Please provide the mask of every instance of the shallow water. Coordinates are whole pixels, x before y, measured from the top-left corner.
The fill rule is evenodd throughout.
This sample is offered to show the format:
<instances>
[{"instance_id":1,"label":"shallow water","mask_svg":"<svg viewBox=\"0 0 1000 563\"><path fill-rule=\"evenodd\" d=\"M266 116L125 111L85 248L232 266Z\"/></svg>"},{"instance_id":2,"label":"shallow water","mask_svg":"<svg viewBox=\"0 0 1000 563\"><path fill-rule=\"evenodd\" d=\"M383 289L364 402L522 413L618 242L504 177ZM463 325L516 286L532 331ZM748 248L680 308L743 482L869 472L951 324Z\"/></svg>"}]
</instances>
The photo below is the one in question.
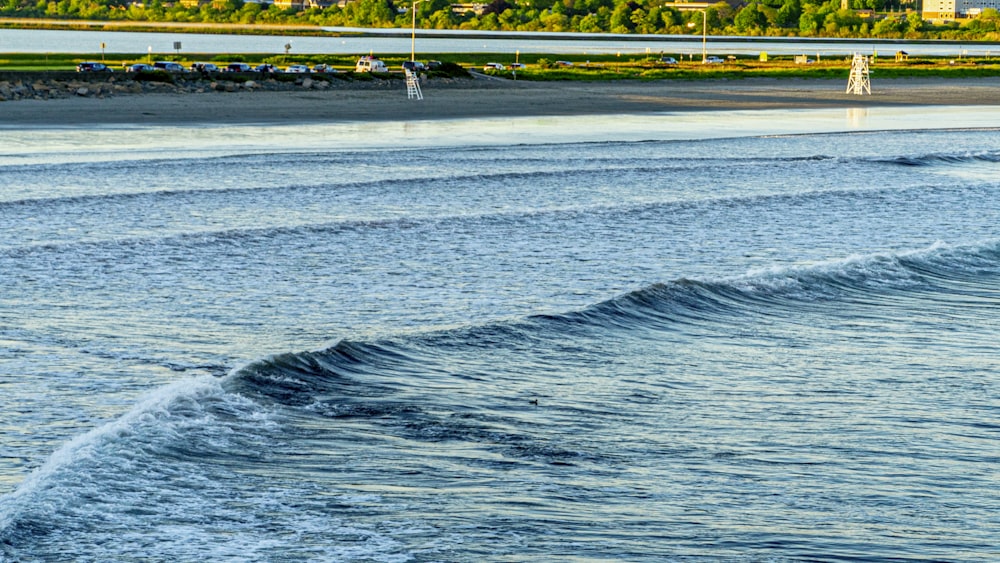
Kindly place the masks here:
<instances>
[{"instance_id":1,"label":"shallow water","mask_svg":"<svg viewBox=\"0 0 1000 563\"><path fill-rule=\"evenodd\" d=\"M761 112L337 125L295 127L110 128L0 132L0 515L0 558L15 561L200 560L323 561L606 560L994 560L998 559L998 367L1000 120L994 110L947 108L918 124L904 110Z\"/></svg>"},{"instance_id":2,"label":"shallow water","mask_svg":"<svg viewBox=\"0 0 1000 563\"><path fill-rule=\"evenodd\" d=\"M409 29L372 29L325 27L324 31L341 36L297 36L160 32L140 32L89 30L0 29L0 53L29 53L130 54L139 58L171 59L177 54L202 54L269 53L316 54L381 55L410 53L413 48L420 59L429 53L503 53L512 63L519 54L534 53L577 55L612 54L635 56L665 53L697 59L702 55L703 45L701 35L664 35L553 33L540 32L524 33L416 29L412 39ZM915 56L989 57L1000 51L1000 44L987 42L867 40L804 38L725 37L709 36L707 46L710 55L757 55L762 52L778 55L796 55L804 53L817 58L850 56L854 53L890 55L901 49Z\"/></svg>"}]
</instances>

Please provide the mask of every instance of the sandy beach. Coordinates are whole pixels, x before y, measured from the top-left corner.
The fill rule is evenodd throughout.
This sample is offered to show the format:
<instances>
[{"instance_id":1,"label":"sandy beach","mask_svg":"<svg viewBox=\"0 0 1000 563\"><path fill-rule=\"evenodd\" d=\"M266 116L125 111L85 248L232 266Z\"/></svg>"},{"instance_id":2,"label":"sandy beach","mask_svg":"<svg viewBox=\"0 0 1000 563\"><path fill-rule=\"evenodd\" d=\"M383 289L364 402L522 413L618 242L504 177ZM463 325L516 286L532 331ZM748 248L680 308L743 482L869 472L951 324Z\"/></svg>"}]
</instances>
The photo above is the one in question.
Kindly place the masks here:
<instances>
[{"instance_id":1,"label":"sandy beach","mask_svg":"<svg viewBox=\"0 0 1000 563\"><path fill-rule=\"evenodd\" d=\"M402 81L388 81L380 87L350 83L324 90L127 94L104 97L76 97L46 100L24 100L0 103L0 127L43 127L106 124L124 125L219 124L421 120L483 117L567 115L638 114L653 112L906 106L1000 105L1000 78L954 79L872 79L872 95L859 96L845 93L846 80L759 79L694 81L542 82L478 79L424 82L424 100L409 100Z\"/></svg>"}]
</instances>

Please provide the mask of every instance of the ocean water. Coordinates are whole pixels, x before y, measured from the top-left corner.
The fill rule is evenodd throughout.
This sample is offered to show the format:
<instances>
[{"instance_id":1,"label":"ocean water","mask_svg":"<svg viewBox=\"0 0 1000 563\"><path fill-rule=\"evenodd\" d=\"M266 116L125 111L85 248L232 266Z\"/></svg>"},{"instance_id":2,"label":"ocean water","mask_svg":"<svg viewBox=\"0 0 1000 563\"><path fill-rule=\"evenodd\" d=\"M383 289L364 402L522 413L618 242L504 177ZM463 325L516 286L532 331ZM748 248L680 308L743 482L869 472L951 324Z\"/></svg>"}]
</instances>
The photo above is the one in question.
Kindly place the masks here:
<instances>
[{"instance_id":1,"label":"ocean water","mask_svg":"<svg viewBox=\"0 0 1000 563\"><path fill-rule=\"evenodd\" d=\"M92 55L103 50L110 54L149 54L158 58L170 59L180 52L187 54L284 53L287 44L293 54L409 54L414 48L417 55L439 53L498 53L507 55L512 63L520 53L581 55L596 54L624 54L628 56L645 56L651 53L693 56L696 60L702 53L702 37L698 35L585 34L576 32L498 32L458 30L379 29L324 27L323 31L341 34L336 36L229 35L216 33L144 32L68 29L53 30L35 29L0 29L0 53L75 53ZM710 36L706 44L710 54L758 56L762 51L775 55L795 55L807 53L811 56L842 57L858 53L891 55L901 49L914 56L981 57L989 58L1000 51L1000 42L915 41L870 39L859 41L849 39L748 37ZM175 43L181 43L181 50L175 50Z\"/></svg>"},{"instance_id":2,"label":"ocean water","mask_svg":"<svg viewBox=\"0 0 1000 563\"><path fill-rule=\"evenodd\" d=\"M1000 561L1000 112L990 107L753 112L364 124L175 128L0 129L0 561Z\"/></svg>"}]
</instances>

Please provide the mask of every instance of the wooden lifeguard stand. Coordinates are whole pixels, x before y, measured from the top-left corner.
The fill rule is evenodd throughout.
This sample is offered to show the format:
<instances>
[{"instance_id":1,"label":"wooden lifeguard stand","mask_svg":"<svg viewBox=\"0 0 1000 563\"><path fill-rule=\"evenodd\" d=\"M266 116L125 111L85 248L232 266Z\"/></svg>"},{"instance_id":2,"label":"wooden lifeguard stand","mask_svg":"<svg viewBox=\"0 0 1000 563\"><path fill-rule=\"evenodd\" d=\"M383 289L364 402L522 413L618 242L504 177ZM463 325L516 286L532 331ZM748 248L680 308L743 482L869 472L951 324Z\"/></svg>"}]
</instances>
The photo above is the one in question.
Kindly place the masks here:
<instances>
[{"instance_id":1,"label":"wooden lifeguard stand","mask_svg":"<svg viewBox=\"0 0 1000 563\"><path fill-rule=\"evenodd\" d=\"M419 75L409 69L405 69L407 91L408 95L408 99L413 99L422 100L423 98L419 83Z\"/></svg>"},{"instance_id":2,"label":"wooden lifeguard stand","mask_svg":"<svg viewBox=\"0 0 1000 563\"><path fill-rule=\"evenodd\" d=\"M853 57L849 80L846 92L858 95L871 94L870 85L870 79L869 62L868 57L856 53Z\"/></svg>"}]
</instances>

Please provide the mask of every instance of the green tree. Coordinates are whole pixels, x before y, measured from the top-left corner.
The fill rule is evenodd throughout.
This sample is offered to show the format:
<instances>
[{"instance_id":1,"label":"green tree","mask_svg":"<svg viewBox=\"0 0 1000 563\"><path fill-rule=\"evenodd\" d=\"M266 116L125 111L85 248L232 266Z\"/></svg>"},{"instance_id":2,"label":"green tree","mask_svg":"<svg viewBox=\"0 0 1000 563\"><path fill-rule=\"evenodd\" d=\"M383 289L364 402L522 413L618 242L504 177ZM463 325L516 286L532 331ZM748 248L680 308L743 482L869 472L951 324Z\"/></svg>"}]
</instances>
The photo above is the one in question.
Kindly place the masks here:
<instances>
[{"instance_id":1,"label":"green tree","mask_svg":"<svg viewBox=\"0 0 1000 563\"><path fill-rule=\"evenodd\" d=\"M894 18L885 18L875 24L872 30L872 34L876 37L900 37L904 29L904 25L901 20Z\"/></svg>"},{"instance_id":2,"label":"green tree","mask_svg":"<svg viewBox=\"0 0 1000 563\"><path fill-rule=\"evenodd\" d=\"M807 36L815 35L820 28L821 20L819 9L815 4L806 4L803 8L799 20L799 30L802 35Z\"/></svg>"},{"instance_id":3,"label":"green tree","mask_svg":"<svg viewBox=\"0 0 1000 563\"><path fill-rule=\"evenodd\" d=\"M479 22L476 29L485 30L500 30L499 23L496 13L487 13L489 14L484 14L479 18Z\"/></svg>"},{"instance_id":4,"label":"green tree","mask_svg":"<svg viewBox=\"0 0 1000 563\"><path fill-rule=\"evenodd\" d=\"M634 25L631 20L631 9L627 3L622 3L615 7L611 15L610 24L610 31L613 33L630 33L633 29Z\"/></svg>"},{"instance_id":5,"label":"green tree","mask_svg":"<svg viewBox=\"0 0 1000 563\"><path fill-rule=\"evenodd\" d=\"M585 33L599 33L605 30L600 27L598 17L594 14L588 14L581 18L578 25L578 31Z\"/></svg>"},{"instance_id":6,"label":"green tree","mask_svg":"<svg viewBox=\"0 0 1000 563\"><path fill-rule=\"evenodd\" d=\"M435 29L452 29L458 26L458 18L450 8L434 11L426 22L428 27Z\"/></svg>"},{"instance_id":7,"label":"green tree","mask_svg":"<svg viewBox=\"0 0 1000 563\"><path fill-rule=\"evenodd\" d=\"M799 0L791 0L786 2L779 8L774 21L774 25L786 28L798 27L802 10Z\"/></svg>"},{"instance_id":8,"label":"green tree","mask_svg":"<svg viewBox=\"0 0 1000 563\"><path fill-rule=\"evenodd\" d=\"M855 11L848 9L842 9L827 14L824 19L824 29L830 35L835 35L839 32L855 30L859 28L862 22L861 18Z\"/></svg>"},{"instance_id":9,"label":"green tree","mask_svg":"<svg viewBox=\"0 0 1000 563\"><path fill-rule=\"evenodd\" d=\"M251 2L247 2L240 8L237 19L241 23L245 23L247 24L255 22L258 15L262 9L262 7L259 3Z\"/></svg>"},{"instance_id":10,"label":"green tree","mask_svg":"<svg viewBox=\"0 0 1000 563\"><path fill-rule=\"evenodd\" d=\"M767 18L764 12L760 9L760 5L756 2L752 2L740 10L736 15L734 19L734 25L737 31L744 33L754 31L759 32L768 26Z\"/></svg>"}]
</instances>

